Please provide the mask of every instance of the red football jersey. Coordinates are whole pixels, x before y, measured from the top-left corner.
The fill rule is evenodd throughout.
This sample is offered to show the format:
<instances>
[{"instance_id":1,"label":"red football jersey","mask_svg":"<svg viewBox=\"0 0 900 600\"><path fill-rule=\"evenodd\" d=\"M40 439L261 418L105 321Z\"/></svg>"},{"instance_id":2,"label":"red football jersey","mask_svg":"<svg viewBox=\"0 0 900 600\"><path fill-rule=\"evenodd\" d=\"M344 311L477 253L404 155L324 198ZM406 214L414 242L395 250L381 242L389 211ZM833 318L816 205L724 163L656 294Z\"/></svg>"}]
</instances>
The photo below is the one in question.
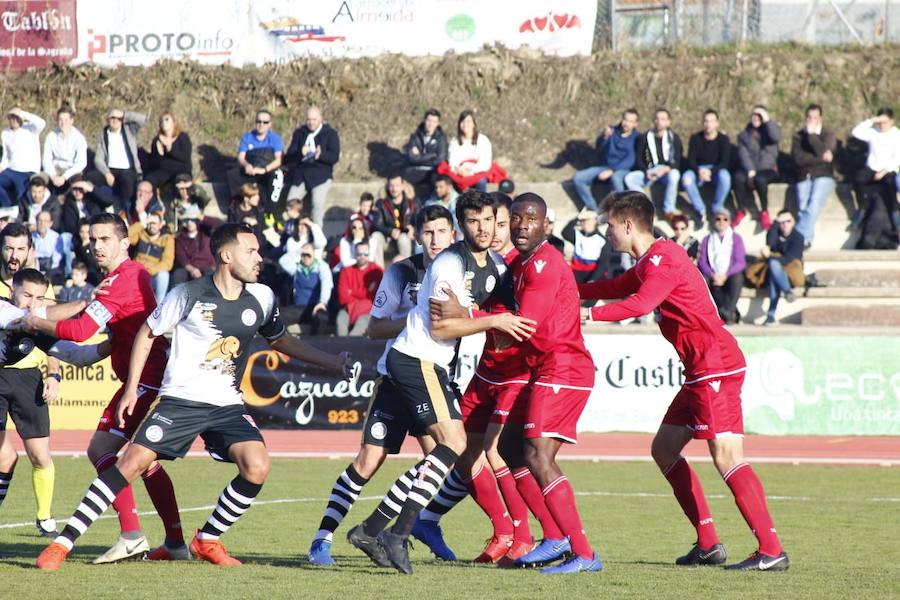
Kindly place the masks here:
<instances>
[{"instance_id":1,"label":"red football jersey","mask_svg":"<svg viewBox=\"0 0 900 600\"><path fill-rule=\"evenodd\" d=\"M663 335L674 346L684 366L687 382L740 372L746 368L745 360L734 337L724 326L703 276L679 244L661 238L656 240L632 268L616 278L582 284L579 288L582 297L588 299L605 299L626 298L620 302L591 308L591 318L596 321L616 321L645 315L659 308L658 324Z\"/></svg>"},{"instance_id":2,"label":"red football jersey","mask_svg":"<svg viewBox=\"0 0 900 600\"><path fill-rule=\"evenodd\" d=\"M528 382L530 375L530 370L526 362L523 344L519 343L504 333L491 329L486 332L484 348L479 362L476 368L476 375L492 383L504 383L514 381L521 381ZM496 314L510 311L500 297L492 296L482 308L483 312ZM503 258L508 267L519 254L517 249L513 248Z\"/></svg>"},{"instance_id":3,"label":"red football jersey","mask_svg":"<svg viewBox=\"0 0 900 600\"><path fill-rule=\"evenodd\" d=\"M545 241L527 259L520 256L512 262L518 314L537 321L536 331L524 346L527 363L532 370L538 383L589 388L594 385L594 365L591 357L585 346L580 323L580 302L577 285L572 272L561 253Z\"/></svg>"},{"instance_id":4,"label":"red football jersey","mask_svg":"<svg viewBox=\"0 0 900 600\"><path fill-rule=\"evenodd\" d=\"M79 315L71 319L58 322L56 328L57 338L80 341L87 340L108 325L111 333L111 361L113 370L122 383L127 381L129 365L133 343L138 331L156 306L149 273L141 264L127 258L117 269L106 276L113 281L106 289L109 293L105 295L100 295ZM160 335L154 341L140 382L157 388L160 384L166 365L169 342Z\"/></svg>"}]
</instances>

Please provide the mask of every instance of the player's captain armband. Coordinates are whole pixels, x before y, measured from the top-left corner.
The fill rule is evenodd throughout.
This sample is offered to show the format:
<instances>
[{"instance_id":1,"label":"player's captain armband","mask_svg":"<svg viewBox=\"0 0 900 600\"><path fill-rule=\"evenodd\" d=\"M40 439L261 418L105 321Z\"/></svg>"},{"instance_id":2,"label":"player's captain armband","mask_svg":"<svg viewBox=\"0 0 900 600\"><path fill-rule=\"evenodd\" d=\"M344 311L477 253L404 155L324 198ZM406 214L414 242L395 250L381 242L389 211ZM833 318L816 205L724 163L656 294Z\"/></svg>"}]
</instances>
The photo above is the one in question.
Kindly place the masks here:
<instances>
[{"instance_id":1,"label":"player's captain armband","mask_svg":"<svg viewBox=\"0 0 900 600\"><path fill-rule=\"evenodd\" d=\"M98 300L95 300L89 304L85 310L85 313L91 317L102 329L113 317L112 313Z\"/></svg>"}]
</instances>

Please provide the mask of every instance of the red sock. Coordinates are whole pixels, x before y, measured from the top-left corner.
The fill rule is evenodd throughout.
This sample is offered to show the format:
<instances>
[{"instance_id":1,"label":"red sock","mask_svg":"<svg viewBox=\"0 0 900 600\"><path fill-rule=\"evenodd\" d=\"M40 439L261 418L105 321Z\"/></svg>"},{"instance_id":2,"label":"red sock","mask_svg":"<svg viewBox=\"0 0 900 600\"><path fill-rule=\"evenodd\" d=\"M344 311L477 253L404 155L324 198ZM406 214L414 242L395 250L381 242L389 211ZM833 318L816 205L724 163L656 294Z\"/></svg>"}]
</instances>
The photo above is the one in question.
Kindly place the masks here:
<instances>
[{"instance_id":1,"label":"red sock","mask_svg":"<svg viewBox=\"0 0 900 600\"><path fill-rule=\"evenodd\" d=\"M129 483L116 497L112 505L117 512L120 525L121 532L140 531L141 527L140 521L138 516L132 487ZM111 453L103 456L94 464L98 475L116 463L117 459L116 455Z\"/></svg>"},{"instance_id":2,"label":"red sock","mask_svg":"<svg viewBox=\"0 0 900 600\"><path fill-rule=\"evenodd\" d=\"M783 550L767 507L764 488L749 463L739 463L730 469L723 477L734 495L737 506L759 542L759 552L771 556L778 556Z\"/></svg>"},{"instance_id":3,"label":"red sock","mask_svg":"<svg viewBox=\"0 0 900 600\"><path fill-rule=\"evenodd\" d=\"M673 489L676 498L685 514L697 531L697 544L704 549L708 549L720 542L710 513L700 481L685 459L683 457L662 471Z\"/></svg>"},{"instance_id":4,"label":"red sock","mask_svg":"<svg viewBox=\"0 0 900 600\"><path fill-rule=\"evenodd\" d=\"M159 463L155 465L142 475L146 489L155 508L163 523L165 531L165 542L170 547L179 547L185 544L182 530L176 497L171 479Z\"/></svg>"},{"instance_id":5,"label":"red sock","mask_svg":"<svg viewBox=\"0 0 900 600\"><path fill-rule=\"evenodd\" d=\"M592 559L594 552L585 534L575 501L573 488L565 475L561 475L544 487L543 493L547 507L564 533L569 539L573 552L583 558Z\"/></svg>"},{"instance_id":6,"label":"red sock","mask_svg":"<svg viewBox=\"0 0 900 600\"><path fill-rule=\"evenodd\" d=\"M515 480L514 480L508 467L503 468L493 472L499 488L509 512L515 530L514 534L516 540L529 543L533 540L528 519L528 509L517 489Z\"/></svg>"},{"instance_id":7,"label":"red sock","mask_svg":"<svg viewBox=\"0 0 900 600\"><path fill-rule=\"evenodd\" d=\"M467 484L472 497L486 514L492 523L495 535L513 535L514 529L512 521L501 498L494 478L490 470L481 466Z\"/></svg>"},{"instance_id":8,"label":"red sock","mask_svg":"<svg viewBox=\"0 0 900 600\"><path fill-rule=\"evenodd\" d=\"M513 472L517 490L531 512L540 522L544 539L560 540L565 537L553 516L547 508L543 494L532 473L527 467L521 467Z\"/></svg>"}]
</instances>

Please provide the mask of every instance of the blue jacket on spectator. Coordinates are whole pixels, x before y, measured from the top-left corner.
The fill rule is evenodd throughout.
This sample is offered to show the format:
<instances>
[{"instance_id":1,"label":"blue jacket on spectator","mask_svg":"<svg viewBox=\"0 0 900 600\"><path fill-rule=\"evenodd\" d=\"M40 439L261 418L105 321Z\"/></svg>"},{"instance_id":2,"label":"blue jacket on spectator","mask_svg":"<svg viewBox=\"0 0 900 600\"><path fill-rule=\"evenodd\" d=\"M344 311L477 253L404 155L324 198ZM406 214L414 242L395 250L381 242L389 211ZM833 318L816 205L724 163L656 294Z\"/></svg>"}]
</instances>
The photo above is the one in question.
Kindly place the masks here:
<instances>
[{"instance_id":1,"label":"blue jacket on spectator","mask_svg":"<svg viewBox=\"0 0 900 600\"><path fill-rule=\"evenodd\" d=\"M614 170L631 170L635 164L636 156L636 142L639 135L637 128L633 129L628 136L623 137L621 126L617 125L613 129L613 134L606 139L602 135L597 138L596 145L598 151L599 161L598 165L606 166Z\"/></svg>"},{"instance_id":2,"label":"blue jacket on spectator","mask_svg":"<svg viewBox=\"0 0 900 600\"><path fill-rule=\"evenodd\" d=\"M293 278L294 306L306 306L327 303L333 288L333 281L327 266L321 261L316 260L308 269L301 264L297 265Z\"/></svg>"}]
</instances>

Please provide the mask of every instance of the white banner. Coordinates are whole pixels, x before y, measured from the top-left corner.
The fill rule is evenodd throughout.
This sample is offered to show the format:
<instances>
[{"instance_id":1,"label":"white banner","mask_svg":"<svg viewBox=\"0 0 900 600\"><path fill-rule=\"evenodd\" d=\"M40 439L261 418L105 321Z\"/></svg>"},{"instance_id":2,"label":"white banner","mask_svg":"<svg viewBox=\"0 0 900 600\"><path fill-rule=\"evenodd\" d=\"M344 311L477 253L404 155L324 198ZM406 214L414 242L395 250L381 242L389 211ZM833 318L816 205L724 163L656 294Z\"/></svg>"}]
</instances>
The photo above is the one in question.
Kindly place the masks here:
<instances>
[{"instance_id":1,"label":"white banner","mask_svg":"<svg viewBox=\"0 0 900 600\"><path fill-rule=\"evenodd\" d=\"M162 59L188 59L207 64L258 65L310 56L346 58L370 57L386 53L413 55L442 55L449 51L460 53L477 51L486 45L501 44L510 48L528 46L556 55L590 54L596 13L596 0L556 0L550 8L544 0L520 0L515 3L468 0L321 0L317 2L284 0L205 0L187 2L172 0L118 0L114 2L84 1L77 3L78 62L92 62L102 66L147 65Z\"/></svg>"}]
</instances>

